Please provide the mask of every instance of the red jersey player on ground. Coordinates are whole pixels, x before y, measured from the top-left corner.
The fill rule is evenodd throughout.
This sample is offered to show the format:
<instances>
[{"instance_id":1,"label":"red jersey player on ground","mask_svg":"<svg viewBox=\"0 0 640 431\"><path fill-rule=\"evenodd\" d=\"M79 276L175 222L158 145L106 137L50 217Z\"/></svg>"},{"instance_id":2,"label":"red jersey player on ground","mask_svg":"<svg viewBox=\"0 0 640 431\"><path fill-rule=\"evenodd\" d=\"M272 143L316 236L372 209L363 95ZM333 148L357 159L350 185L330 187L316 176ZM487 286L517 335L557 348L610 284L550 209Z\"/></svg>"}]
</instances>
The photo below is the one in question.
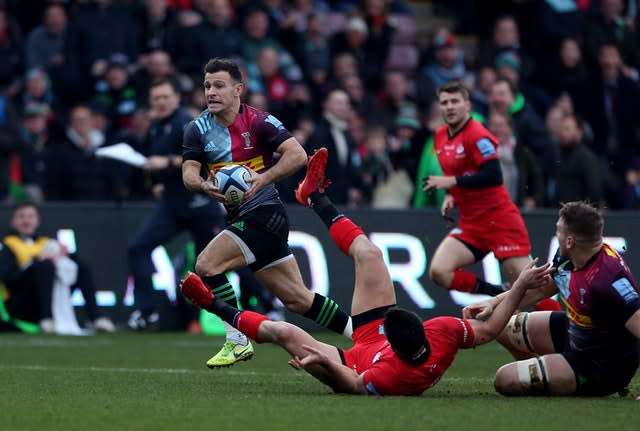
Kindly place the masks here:
<instances>
[{"instance_id":1,"label":"red jersey player on ground","mask_svg":"<svg viewBox=\"0 0 640 431\"><path fill-rule=\"evenodd\" d=\"M393 285L380 251L364 234L362 229L338 211L323 191L327 184L324 174L328 151L323 147L309 159L306 177L296 191L296 198L301 204L311 207L328 227L330 235L340 250L354 259L355 269L355 285L351 308L354 331L352 348L344 350L318 341L299 327L286 322L275 322L258 313L238 310L213 295L197 276L188 276L181 284L182 292L196 305L216 314L257 342L271 342L279 345L291 354L290 366L305 370L337 392L357 394L394 395L419 395L437 383L453 361L458 349L471 347L491 341L504 327L528 288L539 288L553 270L549 264L535 268L535 261L529 263L487 321L462 319L451 317L437 317L423 322L415 313L395 307L396 300Z\"/></svg>"},{"instance_id":2,"label":"red jersey player on ground","mask_svg":"<svg viewBox=\"0 0 640 431\"><path fill-rule=\"evenodd\" d=\"M491 251L500 262L506 278L510 283L514 282L520 272L529 262L530 244L527 230L519 210L511 200L503 184L497 149L497 139L480 123L470 117L471 106L468 89L460 82L454 81L439 88L437 92L441 114L446 124L435 131L434 144L437 156L444 175L427 177L423 190L444 189L448 191L441 209L442 215L450 221L454 205L459 209L459 223L440 244L433 257L429 272L430 278L438 285L444 288L468 292L489 294L493 296L502 292L502 287L493 285L477 278L475 274L460 268L478 262Z\"/></svg>"}]
</instances>

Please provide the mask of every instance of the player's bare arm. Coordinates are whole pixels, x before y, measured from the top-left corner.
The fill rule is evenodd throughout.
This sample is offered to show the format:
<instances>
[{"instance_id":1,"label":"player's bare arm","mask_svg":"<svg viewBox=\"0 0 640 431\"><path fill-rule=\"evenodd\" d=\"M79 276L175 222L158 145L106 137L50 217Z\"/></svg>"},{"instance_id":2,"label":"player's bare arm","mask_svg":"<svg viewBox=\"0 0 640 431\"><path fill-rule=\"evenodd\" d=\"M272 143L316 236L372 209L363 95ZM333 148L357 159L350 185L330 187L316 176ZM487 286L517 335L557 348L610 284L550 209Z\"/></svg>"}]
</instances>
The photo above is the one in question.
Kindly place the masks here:
<instances>
[{"instance_id":1,"label":"player's bare arm","mask_svg":"<svg viewBox=\"0 0 640 431\"><path fill-rule=\"evenodd\" d=\"M470 322L475 334L474 344L477 345L486 343L494 339L503 329L511 316L521 301L527 289L537 289L547 283L546 278L556 270L548 263L539 267L536 266L538 259L534 259L524 268L510 290L504 294L503 298L495 307L488 320L480 320L472 319Z\"/></svg>"},{"instance_id":2,"label":"player's bare arm","mask_svg":"<svg viewBox=\"0 0 640 431\"><path fill-rule=\"evenodd\" d=\"M638 338L640 339L640 310L638 310L629 318L625 324L625 327L634 335Z\"/></svg>"},{"instance_id":3,"label":"player's bare arm","mask_svg":"<svg viewBox=\"0 0 640 431\"><path fill-rule=\"evenodd\" d=\"M210 196L220 202L225 203L226 199L213 184L213 182L209 179L205 180L200 174L201 168L201 163L194 160L186 160L182 165L182 171L183 183L188 190L198 193L204 193Z\"/></svg>"},{"instance_id":4,"label":"player's bare arm","mask_svg":"<svg viewBox=\"0 0 640 431\"><path fill-rule=\"evenodd\" d=\"M307 345L302 346L309 354L301 358L296 356L289 361L289 364L296 369L303 369L311 374L323 383L332 388L337 393L362 394L368 394L361 377L355 371L337 362L330 359L325 353L320 350Z\"/></svg>"}]
</instances>

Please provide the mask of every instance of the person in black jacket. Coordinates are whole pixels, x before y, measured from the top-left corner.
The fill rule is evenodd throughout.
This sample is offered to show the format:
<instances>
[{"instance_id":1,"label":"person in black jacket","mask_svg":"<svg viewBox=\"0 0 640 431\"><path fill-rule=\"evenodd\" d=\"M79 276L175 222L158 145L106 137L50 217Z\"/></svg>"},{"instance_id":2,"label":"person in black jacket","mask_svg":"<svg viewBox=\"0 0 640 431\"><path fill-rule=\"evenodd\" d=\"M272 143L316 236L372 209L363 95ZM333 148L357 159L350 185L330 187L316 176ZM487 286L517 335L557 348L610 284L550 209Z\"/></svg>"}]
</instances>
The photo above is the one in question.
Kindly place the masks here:
<instances>
[{"instance_id":1,"label":"person in black jacket","mask_svg":"<svg viewBox=\"0 0 640 431\"><path fill-rule=\"evenodd\" d=\"M180 104L179 86L172 79L162 79L152 83L149 91L152 120L148 133L149 151L145 167L152 173L153 183L152 191L158 203L131 239L128 246L128 262L135 282L134 297L136 310L132 313L127 323L130 329L143 330L155 326L159 319L153 299L152 275L155 271L151 258L151 252L158 246L164 244L185 230L191 233L196 245L196 252L199 253L213 237L215 232L223 222L223 214L219 204L203 194L194 194L185 188L182 179L182 143L184 126L192 120L191 116Z\"/></svg>"}]
</instances>

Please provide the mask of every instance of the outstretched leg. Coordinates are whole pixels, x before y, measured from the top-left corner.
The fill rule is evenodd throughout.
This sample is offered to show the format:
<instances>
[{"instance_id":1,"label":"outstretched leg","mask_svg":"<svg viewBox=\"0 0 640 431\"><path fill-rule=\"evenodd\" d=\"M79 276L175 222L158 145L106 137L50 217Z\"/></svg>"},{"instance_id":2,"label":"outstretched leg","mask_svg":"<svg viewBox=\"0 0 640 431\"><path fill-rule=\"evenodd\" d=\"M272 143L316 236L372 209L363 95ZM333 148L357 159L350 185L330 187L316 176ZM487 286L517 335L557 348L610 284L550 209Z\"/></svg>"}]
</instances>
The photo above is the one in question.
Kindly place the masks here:
<instances>
[{"instance_id":1,"label":"outstretched leg","mask_svg":"<svg viewBox=\"0 0 640 431\"><path fill-rule=\"evenodd\" d=\"M309 160L306 177L301 183L296 191L296 197L298 202L313 209L328 228L332 239L341 251L354 259L356 277L351 312L354 315L376 308L395 304L396 300L392 283L380 250L365 236L362 229L338 210L324 192L330 183L324 176L327 154L326 148L320 148Z\"/></svg>"}]
</instances>

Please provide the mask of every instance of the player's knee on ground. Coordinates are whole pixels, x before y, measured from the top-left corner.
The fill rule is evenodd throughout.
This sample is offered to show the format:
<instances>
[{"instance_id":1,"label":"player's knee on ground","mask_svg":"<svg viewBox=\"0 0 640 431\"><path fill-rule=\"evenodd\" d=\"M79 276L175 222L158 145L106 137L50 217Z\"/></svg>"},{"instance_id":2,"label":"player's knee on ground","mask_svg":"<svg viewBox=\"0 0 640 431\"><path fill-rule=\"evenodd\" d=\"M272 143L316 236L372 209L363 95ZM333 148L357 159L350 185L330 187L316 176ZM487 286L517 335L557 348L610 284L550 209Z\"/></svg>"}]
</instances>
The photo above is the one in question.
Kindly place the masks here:
<instances>
[{"instance_id":1,"label":"player's knee on ground","mask_svg":"<svg viewBox=\"0 0 640 431\"><path fill-rule=\"evenodd\" d=\"M507 364L498 369L495 377L494 384L496 391L504 395L544 395L548 394L548 383L546 366L544 357L538 357Z\"/></svg>"},{"instance_id":2,"label":"player's knee on ground","mask_svg":"<svg viewBox=\"0 0 640 431\"><path fill-rule=\"evenodd\" d=\"M520 352L532 353L533 351L528 335L527 328L527 324L529 313L525 312L520 312L512 315L505 328L498 338L498 341L508 349L513 351Z\"/></svg>"}]
</instances>

